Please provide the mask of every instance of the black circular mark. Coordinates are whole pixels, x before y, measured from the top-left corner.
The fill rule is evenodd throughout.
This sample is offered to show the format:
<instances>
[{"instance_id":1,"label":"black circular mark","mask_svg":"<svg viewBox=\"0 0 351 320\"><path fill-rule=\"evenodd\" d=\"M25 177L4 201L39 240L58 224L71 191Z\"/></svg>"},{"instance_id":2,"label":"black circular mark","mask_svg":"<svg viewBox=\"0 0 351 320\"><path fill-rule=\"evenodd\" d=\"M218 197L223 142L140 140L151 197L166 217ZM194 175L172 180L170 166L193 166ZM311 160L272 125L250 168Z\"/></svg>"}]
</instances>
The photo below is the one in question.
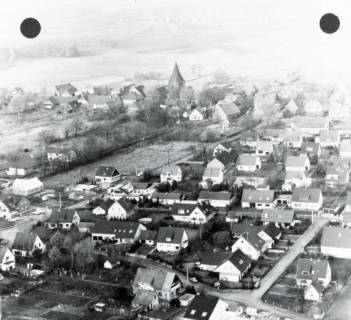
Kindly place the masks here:
<instances>
[{"instance_id":1,"label":"black circular mark","mask_svg":"<svg viewBox=\"0 0 351 320\"><path fill-rule=\"evenodd\" d=\"M340 21L338 17L334 14L330 13L326 13L328 14L323 15L320 20L320 27L322 31L328 34L330 34L334 33L339 29L340 25Z\"/></svg>"},{"instance_id":2,"label":"black circular mark","mask_svg":"<svg viewBox=\"0 0 351 320\"><path fill-rule=\"evenodd\" d=\"M22 35L26 37L31 39L35 38L40 34L41 30L41 26L39 22L39 21L34 18L26 18L21 24L20 28Z\"/></svg>"}]
</instances>

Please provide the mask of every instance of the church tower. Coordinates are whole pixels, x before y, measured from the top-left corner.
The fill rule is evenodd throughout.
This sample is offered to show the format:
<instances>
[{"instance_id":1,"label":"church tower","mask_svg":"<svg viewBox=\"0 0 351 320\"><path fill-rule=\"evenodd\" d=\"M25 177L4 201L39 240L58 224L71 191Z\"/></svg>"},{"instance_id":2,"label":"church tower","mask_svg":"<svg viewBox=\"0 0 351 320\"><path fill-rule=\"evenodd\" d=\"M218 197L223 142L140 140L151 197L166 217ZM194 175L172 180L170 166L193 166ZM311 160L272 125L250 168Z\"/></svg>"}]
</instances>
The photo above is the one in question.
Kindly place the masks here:
<instances>
[{"instance_id":1,"label":"church tower","mask_svg":"<svg viewBox=\"0 0 351 320\"><path fill-rule=\"evenodd\" d=\"M185 88L185 81L181 74L177 63L175 63L173 71L168 83L168 100L171 101L177 101L182 99Z\"/></svg>"}]
</instances>

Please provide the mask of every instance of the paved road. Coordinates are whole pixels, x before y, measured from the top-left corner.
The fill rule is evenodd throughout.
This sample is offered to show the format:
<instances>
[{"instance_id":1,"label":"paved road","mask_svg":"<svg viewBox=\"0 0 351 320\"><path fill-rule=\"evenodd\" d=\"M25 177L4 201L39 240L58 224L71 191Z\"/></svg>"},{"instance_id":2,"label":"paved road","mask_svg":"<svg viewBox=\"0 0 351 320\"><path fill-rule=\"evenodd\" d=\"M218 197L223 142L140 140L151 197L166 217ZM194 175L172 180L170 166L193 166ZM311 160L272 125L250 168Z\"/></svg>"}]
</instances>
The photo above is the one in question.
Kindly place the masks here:
<instances>
[{"instance_id":1,"label":"paved road","mask_svg":"<svg viewBox=\"0 0 351 320\"><path fill-rule=\"evenodd\" d=\"M253 291L253 296L257 298L261 298L286 269L296 259L298 255L304 251L304 247L310 242L327 223L329 220L326 218L315 218L314 222L305 232L285 254L278 262L268 273L261 281L261 284L259 289Z\"/></svg>"}]
</instances>

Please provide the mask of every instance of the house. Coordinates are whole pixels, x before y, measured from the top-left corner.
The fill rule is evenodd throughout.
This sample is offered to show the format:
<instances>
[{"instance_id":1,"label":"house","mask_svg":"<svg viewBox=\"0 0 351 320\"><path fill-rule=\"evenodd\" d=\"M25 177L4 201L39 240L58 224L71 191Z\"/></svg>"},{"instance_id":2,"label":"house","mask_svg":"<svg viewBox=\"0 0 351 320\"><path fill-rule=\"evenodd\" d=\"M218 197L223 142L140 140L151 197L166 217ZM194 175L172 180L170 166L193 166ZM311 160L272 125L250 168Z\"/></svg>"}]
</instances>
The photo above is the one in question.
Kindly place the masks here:
<instances>
[{"instance_id":1,"label":"house","mask_svg":"<svg viewBox=\"0 0 351 320\"><path fill-rule=\"evenodd\" d=\"M114 101L113 100L110 95L102 95L90 94L85 97L89 107L90 108L94 110L109 110Z\"/></svg>"},{"instance_id":2,"label":"house","mask_svg":"<svg viewBox=\"0 0 351 320\"><path fill-rule=\"evenodd\" d=\"M74 151L70 149L58 148L52 148L52 147L47 150L47 158L49 162L53 162L57 161L70 163L71 162L77 159L77 155Z\"/></svg>"},{"instance_id":3,"label":"house","mask_svg":"<svg viewBox=\"0 0 351 320\"><path fill-rule=\"evenodd\" d=\"M223 263L232 256L232 252L202 252L199 257L199 261L195 264L200 270L209 271L214 271L217 267Z\"/></svg>"},{"instance_id":4,"label":"house","mask_svg":"<svg viewBox=\"0 0 351 320\"><path fill-rule=\"evenodd\" d=\"M11 250L8 248L4 246L0 246L0 271L6 272L14 269L15 267L15 257Z\"/></svg>"},{"instance_id":5,"label":"house","mask_svg":"<svg viewBox=\"0 0 351 320\"><path fill-rule=\"evenodd\" d=\"M37 163L35 160L30 157L26 155L19 155L12 161L8 162L6 174L10 177L24 177L34 172L35 168L37 167Z\"/></svg>"},{"instance_id":6,"label":"house","mask_svg":"<svg viewBox=\"0 0 351 320\"><path fill-rule=\"evenodd\" d=\"M350 181L350 173L349 169L344 168L341 166L329 166L331 167L327 167L325 181L327 187L332 188L344 188Z\"/></svg>"},{"instance_id":7,"label":"house","mask_svg":"<svg viewBox=\"0 0 351 320\"><path fill-rule=\"evenodd\" d=\"M303 142L301 149L300 154L305 154L312 160L310 161L318 162L318 158L320 157L321 153L321 147L319 143L311 142Z\"/></svg>"},{"instance_id":8,"label":"house","mask_svg":"<svg viewBox=\"0 0 351 320\"><path fill-rule=\"evenodd\" d=\"M92 235L92 240L99 242L108 242L120 244L121 243L133 244L139 239L141 232L147 228L141 224L137 222L132 222L120 220L121 221L113 221L97 220L94 227L91 231Z\"/></svg>"},{"instance_id":9,"label":"house","mask_svg":"<svg viewBox=\"0 0 351 320\"><path fill-rule=\"evenodd\" d=\"M30 207L31 202L26 197L14 195L0 195L0 218L4 218L10 220L12 219L21 212L28 210Z\"/></svg>"},{"instance_id":10,"label":"house","mask_svg":"<svg viewBox=\"0 0 351 320\"><path fill-rule=\"evenodd\" d=\"M299 133L293 132L289 132L287 133L282 135L284 143L288 148L293 148L297 149L301 148L303 142L303 138Z\"/></svg>"},{"instance_id":11,"label":"house","mask_svg":"<svg viewBox=\"0 0 351 320\"><path fill-rule=\"evenodd\" d=\"M120 220L125 220L130 217L134 214L133 210L134 206L130 201L125 198L120 198L120 199L113 203L108 210L107 215L107 219L110 220L115 220L113 219Z\"/></svg>"},{"instance_id":12,"label":"house","mask_svg":"<svg viewBox=\"0 0 351 320\"><path fill-rule=\"evenodd\" d=\"M160 307L159 299L156 292L154 290L150 290L136 289L134 293L134 297L131 303L132 308L135 308L142 309L142 311L156 310Z\"/></svg>"},{"instance_id":13,"label":"house","mask_svg":"<svg viewBox=\"0 0 351 320\"><path fill-rule=\"evenodd\" d=\"M219 280L233 282L240 282L243 277L251 266L251 259L247 256L239 249L232 254L230 258L220 264L214 271L219 274Z\"/></svg>"},{"instance_id":14,"label":"house","mask_svg":"<svg viewBox=\"0 0 351 320\"><path fill-rule=\"evenodd\" d=\"M286 129L276 128L267 128L262 131L260 135L261 135L261 140L264 141L272 142L274 144L272 145L277 145L283 142L284 141L283 136L286 132Z\"/></svg>"},{"instance_id":15,"label":"house","mask_svg":"<svg viewBox=\"0 0 351 320\"><path fill-rule=\"evenodd\" d=\"M255 174L248 172L237 172L235 176L234 186L242 187L243 186L250 186L254 188L258 188L259 186L268 185L268 181L267 177L263 176L259 173Z\"/></svg>"},{"instance_id":16,"label":"house","mask_svg":"<svg viewBox=\"0 0 351 320\"><path fill-rule=\"evenodd\" d=\"M237 160L236 167L236 168L238 171L249 172L254 172L261 169L261 160L259 156L256 156L252 154L240 154Z\"/></svg>"},{"instance_id":17,"label":"house","mask_svg":"<svg viewBox=\"0 0 351 320\"><path fill-rule=\"evenodd\" d=\"M123 105L128 108L128 113L133 114L137 112L137 111L141 106L146 96L144 90L144 86L141 85L137 86L133 84L131 84L126 86L121 89L120 96L123 102Z\"/></svg>"},{"instance_id":18,"label":"house","mask_svg":"<svg viewBox=\"0 0 351 320\"><path fill-rule=\"evenodd\" d=\"M158 203L157 202L163 205L172 205L181 201L182 195L181 193L172 192L168 193L160 193L156 192L152 194L151 199L154 203Z\"/></svg>"},{"instance_id":19,"label":"house","mask_svg":"<svg viewBox=\"0 0 351 320\"><path fill-rule=\"evenodd\" d=\"M255 154L259 156L262 156L267 157L273 153L274 149L274 144L270 141L266 141L260 140L258 141L257 141Z\"/></svg>"},{"instance_id":20,"label":"house","mask_svg":"<svg viewBox=\"0 0 351 320\"><path fill-rule=\"evenodd\" d=\"M297 286L303 287L307 287L314 281L319 281L324 287L328 286L331 280L331 268L328 260L319 260L307 258L299 258L297 267L296 282Z\"/></svg>"},{"instance_id":21,"label":"house","mask_svg":"<svg viewBox=\"0 0 351 320\"><path fill-rule=\"evenodd\" d=\"M311 115L322 116L324 112L323 107L319 101L317 100L311 100L304 105L304 110L306 114L307 115Z\"/></svg>"},{"instance_id":22,"label":"house","mask_svg":"<svg viewBox=\"0 0 351 320\"><path fill-rule=\"evenodd\" d=\"M246 132L242 134L240 138L240 145L243 147L247 147L251 149L256 149L257 143L258 142L260 137L259 136L257 132Z\"/></svg>"},{"instance_id":23,"label":"house","mask_svg":"<svg viewBox=\"0 0 351 320\"><path fill-rule=\"evenodd\" d=\"M95 224L94 222L89 222L81 221L78 226L78 231L81 233L91 233L91 230L94 228Z\"/></svg>"},{"instance_id":24,"label":"house","mask_svg":"<svg viewBox=\"0 0 351 320\"><path fill-rule=\"evenodd\" d=\"M178 166L167 166L163 168L162 169L160 176L160 179L161 183L167 183L171 184L175 181L176 182L181 182L182 180L182 171L180 167Z\"/></svg>"},{"instance_id":25,"label":"house","mask_svg":"<svg viewBox=\"0 0 351 320\"><path fill-rule=\"evenodd\" d=\"M270 223L274 223L277 226L282 227L284 228L289 226L294 225L294 220L295 214L294 210L276 209L264 209L261 216L261 220L265 226L266 225Z\"/></svg>"},{"instance_id":26,"label":"house","mask_svg":"<svg viewBox=\"0 0 351 320\"><path fill-rule=\"evenodd\" d=\"M324 227L323 230L321 242L321 253L326 256L329 256L337 258L346 259L351 259L351 229L347 228L335 227Z\"/></svg>"},{"instance_id":27,"label":"house","mask_svg":"<svg viewBox=\"0 0 351 320\"><path fill-rule=\"evenodd\" d=\"M142 290L155 291L159 299L168 302L179 297L183 291L183 287L182 283L180 279L176 274L172 272L159 269L154 269L138 268L132 284L133 293L140 289Z\"/></svg>"},{"instance_id":28,"label":"house","mask_svg":"<svg viewBox=\"0 0 351 320\"><path fill-rule=\"evenodd\" d=\"M211 192L202 190L199 195L198 200L199 203L202 203L206 202L215 208L224 208L228 206L232 203L233 199L233 198L230 192L223 191L221 192Z\"/></svg>"},{"instance_id":29,"label":"house","mask_svg":"<svg viewBox=\"0 0 351 320\"><path fill-rule=\"evenodd\" d=\"M197 202L193 203L187 203L181 202L173 205L171 213L174 221L177 221L195 225L198 225L206 223L214 217L214 212L209 206L203 205L199 205Z\"/></svg>"},{"instance_id":30,"label":"house","mask_svg":"<svg viewBox=\"0 0 351 320\"><path fill-rule=\"evenodd\" d=\"M221 123L223 128L228 128L234 119L240 115L240 110L235 104L230 102L221 101L219 102L218 102L214 108L213 115L213 120L222 122Z\"/></svg>"},{"instance_id":31,"label":"house","mask_svg":"<svg viewBox=\"0 0 351 320\"><path fill-rule=\"evenodd\" d=\"M70 209L62 209L61 211L59 210L53 210L50 217L46 223L45 223L49 230L50 229L56 229L60 228L64 230L69 230L74 226L78 227L80 223L80 217L76 210Z\"/></svg>"},{"instance_id":32,"label":"house","mask_svg":"<svg viewBox=\"0 0 351 320\"><path fill-rule=\"evenodd\" d=\"M195 122L199 121L203 121L205 119L204 116L203 109L201 108L197 108L195 109L191 112L189 116L189 120Z\"/></svg>"},{"instance_id":33,"label":"house","mask_svg":"<svg viewBox=\"0 0 351 320\"><path fill-rule=\"evenodd\" d=\"M220 154L224 152L229 153L232 151L232 147L229 143L225 142L223 143L221 143L216 146L213 151L213 157L215 157Z\"/></svg>"},{"instance_id":34,"label":"house","mask_svg":"<svg viewBox=\"0 0 351 320\"><path fill-rule=\"evenodd\" d=\"M292 191L295 187L297 188L306 187L306 188L310 186L312 181L311 178L306 176L305 172L297 171L287 171L285 175L284 186L283 184L282 189L285 191Z\"/></svg>"},{"instance_id":35,"label":"house","mask_svg":"<svg viewBox=\"0 0 351 320\"><path fill-rule=\"evenodd\" d=\"M244 189L243 192L242 196L241 203L242 208L256 208L257 210L273 208L274 195L274 191L272 190L260 190L248 189Z\"/></svg>"},{"instance_id":36,"label":"house","mask_svg":"<svg viewBox=\"0 0 351 320\"><path fill-rule=\"evenodd\" d=\"M78 108L80 105L81 101L80 96L71 96L73 97L67 96L54 96L49 98L55 107L57 107L61 108L63 112L69 113L73 112L73 110Z\"/></svg>"},{"instance_id":37,"label":"house","mask_svg":"<svg viewBox=\"0 0 351 320\"><path fill-rule=\"evenodd\" d=\"M289 125L293 129L301 133L301 135L306 136L318 136L321 130L325 130L329 129L330 124L328 119L326 117L306 116L302 116L300 117L295 117Z\"/></svg>"},{"instance_id":38,"label":"house","mask_svg":"<svg viewBox=\"0 0 351 320\"><path fill-rule=\"evenodd\" d=\"M260 257L261 253L268 249L269 248L265 248L266 246L265 240L260 237L255 230L249 230L247 234L240 237L232 246L232 252L236 252L234 251L240 250L246 254L244 255L246 255L253 260L257 260Z\"/></svg>"},{"instance_id":39,"label":"house","mask_svg":"<svg viewBox=\"0 0 351 320\"><path fill-rule=\"evenodd\" d=\"M214 158L209 162L208 163L206 167L207 168L220 169L218 170L224 171L225 169L225 164L224 164L219 160L220 159Z\"/></svg>"},{"instance_id":40,"label":"house","mask_svg":"<svg viewBox=\"0 0 351 320\"><path fill-rule=\"evenodd\" d=\"M25 196L25 197L34 195L34 194L38 193L44 189L44 185L43 184L39 179L35 177L36 178L30 178L16 179L13 184L12 187L12 192L14 195Z\"/></svg>"},{"instance_id":41,"label":"house","mask_svg":"<svg viewBox=\"0 0 351 320\"><path fill-rule=\"evenodd\" d=\"M227 319L226 315L229 311L228 312L228 304L219 298L207 295L197 295L187 309L181 320L212 320L229 319L229 316Z\"/></svg>"},{"instance_id":42,"label":"house","mask_svg":"<svg viewBox=\"0 0 351 320\"><path fill-rule=\"evenodd\" d=\"M17 232L15 239L12 245L12 251L15 256L30 257L32 256L35 251L41 252L42 253L46 251L46 246L44 243L37 234L33 233L31 233Z\"/></svg>"},{"instance_id":43,"label":"house","mask_svg":"<svg viewBox=\"0 0 351 320\"><path fill-rule=\"evenodd\" d=\"M142 245L143 244L150 246L154 246L156 243L157 232L152 230L142 230L140 234L139 241Z\"/></svg>"},{"instance_id":44,"label":"house","mask_svg":"<svg viewBox=\"0 0 351 320\"><path fill-rule=\"evenodd\" d=\"M164 227L159 227L158 231L156 243L157 243L156 247L157 251L161 252L174 253L178 253L182 249L188 248L188 236L184 228Z\"/></svg>"},{"instance_id":45,"label":"house","mask_svg":"<svg viewBox=\"0 0 351 320\"><path fill-rule=\"evenodd\" d=\"M316 280L309 285L305 288L304 293L304 299L307 301L313 301L317 302L322 300L323 294L323 293L325 289L320 281Z\"/></svg>"},{"instance_id":46,"label":"house","mask_svg":"<svg viewBox=\"0 0 351 320\"><path fill-rule=\"evenodd\" d=\"M347 158L347 159L351 158L351 140L343 140L340 142L339 153L340 158Z\"/></svg>"},{"instance_id":47,"label":"house","mask_svg":"<svg viewBox=\"0 0 351 320\"><path fill-rule=\"evenodd\" d=\"M290 99L290 100L286 106L285 105L285 109L290 111L292 114L296 114L297 110L298 112L298 107L294 100L295 99Z\"/></svg>"},{"instance_id":48,"label":"house","mask_svg":"<svg viewBox=\"0 0 351 320\"><path fill-rule=\"evenodd\" d=\"M100 203L94 208L92 212L95 215L99 215L97 216L103 215L107 215L108 212L111 207L115 202L114 200L108 199Z\"/></svg>"},{"instance_id":49,"label":"house","mask_svg":"<svg viewBox=\"0 0 351 320\"><path fill-rule=\"evenodd\" d=\"M229 152L231 153L223 152L219 154L208 163L206 167L209 168L219 168L223 171L231 165L235 159L236 155L233 151Z\"/></svg>"},{"instance_id":50,"label":"house","mask_svg":"<svg viewBox=\"0 0 351 320\"><path fill-rule=\"evenodd\" d=\"M321 190L317 188L297 188L293 190L291 201L291 205L292 209L298 210L301 211L317 211L322 207L323 201L323 196Z\"/></svg>"},{"instance_id":51,"label":"house","mask_svg":"<svg viewBox=\"0 0 351 320\"><path fill-rule=\"evenodd\" d=\"M282 233L279 227L277 227L274 223L270 223L266 225L258 232L258 236L264 240L265 241L265 245L263 251L270 249L273 247L274 243L280 239L282 235Z\"/></svg>"},{"instance_id":52,"label":"house","mask_svg":"<svg viewBox=\"0 0 351 320\"><path fill-rule=\"evenodd\" d=\"M304 172L302 173L309 171L310 167L310 162L308 156L304 155L300 155L302 156L287 156L285 163L285 170L291 172Z\"/></svg>"},{"instance_id":53,"label":"house","mask_svg":"<svg viewBox=\"0 0 351 320\"><path fill-rule=\"evenodd\" d=\"M95 180L97 184L110 184L120 179L120 174L116 168L111 166L99 166L99 167L95 175Z\"/></svg>"},{"instance_id":54,"label":"house","mask_svg":"<svg viewBox=\"0 0 351 320\"><path fill-rule=\"evenodd\" d=\"M78 89L73 86L72 84L68 83L67 84L57 85L56 88L56 93L58 96L67 97L71 97L75 96L75 95L78 90Z\"/></svg>"},{"instance_id":55,"label":"house","mask_svg":"<svg viewBox=\"0 0 351 320\"><path fill-rule=\"evenodd\" d=\"M133 182L133 192L136 194L144 196L149 196L156 191L155 187L150 184L151 183L143 182Z\"/></svg>"},{"instance_id":56,"label":"house","mask_svg":"<svg viewBox=\"0 0 351 320\"><path fill-rule=\"evenodd\" d=\"M113 269L119 265L120 263L120 258L117 256L109 256L111 257L107 257L106 261L104 263L104 269L109 269L109 270Z\"/></svg>"},{"instance_id":57,"label":"house","mask_svg":"<svg viewBox=\"0 0 351 320\"><path fill-rule=\"evenodd\" d=\"M317 140L322 148L331 147L338 147L340 142L340 132L337 130L321 130L320 133L319 137Z\"/></svg>"},{"instance_id":58,"label":"house","mask_svg":"<svg viewBox=\"0 0 351 320\"><path fill-rule=\"evenodd\" d=\"M202 178L201 186L206 189L213 185L217 185L223 183L224 177L223 172L224 171L219 168L206 167L203 175Z\"/></svg>"},{"instance_id":59,"label":"house","mask_svg":"<svg viewBox=\"0 0 351 320\"><path fill-rule=\"evenodd\" d=\"M343 210L340 215L340 220L343 226L351 227L351 192L347 192L347 196L345 206Z\"/></svg>"}]
</instances>

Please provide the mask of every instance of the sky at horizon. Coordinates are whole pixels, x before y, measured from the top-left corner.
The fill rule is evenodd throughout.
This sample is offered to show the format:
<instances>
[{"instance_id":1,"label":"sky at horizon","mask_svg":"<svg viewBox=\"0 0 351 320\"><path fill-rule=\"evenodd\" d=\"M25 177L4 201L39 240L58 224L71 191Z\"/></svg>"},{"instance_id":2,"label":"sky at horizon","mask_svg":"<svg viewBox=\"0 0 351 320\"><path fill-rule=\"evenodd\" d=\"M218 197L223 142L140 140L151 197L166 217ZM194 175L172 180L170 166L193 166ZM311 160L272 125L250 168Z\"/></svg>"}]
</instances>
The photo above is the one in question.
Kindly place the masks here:
<instances>
[{"instance_id":1,"label":"sky at horizon","mask_svg":"<svg viewBox=\"0 0 351 320\"><path fill-rule=\"evenodd\" d=\"M302 0L150 0L49 0L13 0L2 5L0 24L0 85L44 86L64 81L89 81L128 77L138 70L167 72L175 60L179 61L189 78L195 65L199 65L204 73L222 69L235 76L259 78L270 74L301 73L314 79L344 79L351 82L351 46L349 42L351 34L351 2L346 0L311 0L307 2ZM19 24L27 17L36 17L42 25L42 32L38 38L33 40L26 39L19 33ZM319 18L326 12L333 12L339 16L341 23L339 31L331 35L324 34L319 28ZM65 46L78 49L79 57L59 52Z\"/></svg>"}]
</instances>

